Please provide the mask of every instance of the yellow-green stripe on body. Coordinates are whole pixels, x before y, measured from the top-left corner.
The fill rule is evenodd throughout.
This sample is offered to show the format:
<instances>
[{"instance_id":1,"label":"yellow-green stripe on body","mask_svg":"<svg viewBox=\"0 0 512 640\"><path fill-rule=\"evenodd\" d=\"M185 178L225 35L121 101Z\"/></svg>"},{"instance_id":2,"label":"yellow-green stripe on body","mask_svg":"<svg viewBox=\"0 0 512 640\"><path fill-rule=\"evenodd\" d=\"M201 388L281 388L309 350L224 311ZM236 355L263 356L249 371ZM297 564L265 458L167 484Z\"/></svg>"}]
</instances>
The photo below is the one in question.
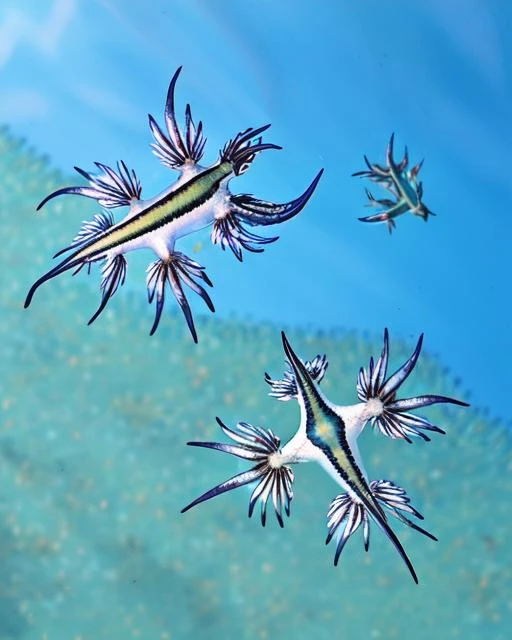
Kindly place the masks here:
<instances>
[{"instance_id":1,"label":"yellow-green stripe on body","mask_svg":"<svg viewBox=\"0 0 512 640\"><path fill-rule=\"evenodd\" d=\"M385 519L382 509L373 496L365 479L353 455L347 440L344 422L323 400L304 365L292 350L288 343L284 338L285 351L296 377L298 392L302 397L306 414L306 433L310 441L321 450L336 470L339 475L365 503L373 513L377 513Z\"/></svg>"},{"instance_id":2,"label":"yellow-green stripe on body","mask_svg":"<svg viewBox=\"0 0 512 640\"><path fill-rule=\"evenodd\" d=\"M320 406L315 397L308 394L307 399L311 415L306 428L308 437L314 445L320 448L341 476L359 496L364 497L377 511L381 510L374 498L353 455L346 437L343 421L328 406Z\"/></svg>"},{"instance_id":3,"label":"yellow-green stripe on body","mask_svg":"<svg viewBox=\"0 0 512 640\"><path fill-rule=\"evenodd\" d=\"M129 241L151 232L191 212L215 195L221 181L232 172L232 165L227 162L222 162L194 177L189 181L131 218L114 226L89 245L75 254L72 259L77 262L105 252Z\"/></svg>"}]
</instances>

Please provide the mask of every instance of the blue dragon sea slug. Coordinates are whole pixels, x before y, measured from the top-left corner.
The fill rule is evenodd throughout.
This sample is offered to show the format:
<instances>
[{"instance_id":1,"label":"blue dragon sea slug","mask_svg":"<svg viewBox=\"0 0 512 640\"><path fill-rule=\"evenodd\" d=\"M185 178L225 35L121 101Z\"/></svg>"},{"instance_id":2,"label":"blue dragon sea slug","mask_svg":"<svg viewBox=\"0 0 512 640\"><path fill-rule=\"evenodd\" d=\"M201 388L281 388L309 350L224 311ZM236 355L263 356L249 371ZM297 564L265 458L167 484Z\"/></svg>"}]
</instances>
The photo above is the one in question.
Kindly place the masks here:
<instances>
[{"instance_id":1,"label":"blue dragon sea slug","mask_svg":"<svg viewBox=\"0 0 512 640\"><path fill-rule=\"evenodd\" d=\"M327 368L326 356L318 356L313 360L304 362L297 357L283 332L282 338L289 369L282 380L273 380L266 373L266 380L271 388L270 395L282 400L298 399L301 417L297 433L281 448L279 439L271 430L241 422L231 429L216 418L223 431L235 444L212 442L188 442L193 446L215 449L253 462L254 466L207 491L184 508L183 513L198 504L232 489L256 482L249 501L249 517L253 513L256 503L260 503L261 522L265 526L267 503L271 500L279 526L283 527L283 511L289 517L293 491L294 474L290 465L310 461L318 462L344 491L333 500L328 511L328 544L335 535L337 539L334 563L336 564L349 537L362 525L365 551L369 549L371 519L386 534L404 561L414 580L418 582L416 572L400 541L390 526L386 511L404 524L436 541L434 536L414 522L409 516L422 520L422 516L411 504L406 491L387 479L369 481L358 446L357 441L365 425L371 424L387 436L412 442L411 437L420 437L427 441L431 432L444 433L443 429L410 412L439 402L468 406L464 401L438 395L425 395L402 399L395 398L397 391L412 371L418 359L422 344L422 335L412 355L395 373L387 377L389 342L386 329L382 353L375 364L372 358L368 368L360 370L357 383L358 404L347 406L334 405L324 395L318 386Z\"/></svg>"},{"instance_id":2,"label":"blue dragon sea slug","mask_svg":"<svg viewBox=\"0 0 512 640\"><path fill-rule=\"evenodd\" d=\"M190 306L184 290L184 284L201 297L211 311L215 308L202 283L212 286L204 267L175 248L176 240L208 226L212 226L211 242L231 251L242 262L243 251L262 252L265 245L275 241L278 237L262 237L250 231L246 227L274 225L292 218L301 211L315 190L323 170L319 172L304 193L287 203L276 204L245 194L234 195L229 189L229 180L246 172L258 153L268 149L281 149L277 145L263 142L262 135L270 125L246 129L227 142L215 163L208 167L200 166L206 141L201 121L196 127L192 118L190 106L186 106L184 132L180 130L175 116L174 95L175 85L181 70L180 66L170 82L165 109L165 133L150 114L149 125L154 138L153 151L165 166L178 171L179 177L171 186L153 198L144 200L141 196L141 186L136 174L121 161L117 165L117 170L97 162L98 174L93 175L75 166L76 171L88 181L89 186L76 186L61 188L47 196L38 206L38 210L51 199L64 194L74 194L94 199L104 210L85 223L70 245L57 253L54 257L67 253L67 257L36 281L30 289L24 307L29 306L36 289L45 282L73 268L75 273L86 267L89 271L93 262L102 261L101 302L88 324L96 319L125 280L127 266L126 253L143 248L152 249L158 258L147 269L148 300L156 303L155 317L150 333L154 333L159 325L167 288L171 289L183 312L193 339L197 343L197 335ZM122 220L116 223L110 210L122 206L130 207Z\"/></svg>"},{"instance_id":3,"label":"blue dragon sea slug","mask_svg":"<svg viewBox=\"0 0 512 640\"><path fill-rule=\"evenodd\" d=\"M378 185L384 188L391 194L393 198L376 199L367 188L366 193L369 201L368 206L382 209L378 213L358 219L364 222L386 222L390 234L396 225L395 218L408 212L420 217L426 221L430 215L436 215L423 203L423 187L422 182L418 180L418 174L423 164L423 160L409 169L409 160L408 151L406 146L403 159L397 164L394 159L393 151L394 143L394 132L388 144L386 156L386 166L370 162L365 154L364 159L368 169L354 173L351 175L367 178Z\"/></svg>"}]
</instances>

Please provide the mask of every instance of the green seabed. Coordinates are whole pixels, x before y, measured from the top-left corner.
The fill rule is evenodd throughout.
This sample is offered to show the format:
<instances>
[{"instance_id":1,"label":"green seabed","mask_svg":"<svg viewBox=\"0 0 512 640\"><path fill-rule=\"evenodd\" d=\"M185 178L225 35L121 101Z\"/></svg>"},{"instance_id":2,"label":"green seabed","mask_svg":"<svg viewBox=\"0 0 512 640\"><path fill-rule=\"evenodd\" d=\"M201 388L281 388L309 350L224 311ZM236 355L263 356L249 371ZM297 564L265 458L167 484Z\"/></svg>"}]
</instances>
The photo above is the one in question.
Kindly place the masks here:
<instances>
[{"instance_id":1,"label":"green seabed","mask_svg":"<svg viewBox=\"0 0 512 640\"><path fill-rule=\"evenodd\" d=\"M70 241L82 220L94 211L90 201L68 198L36 216L34 206L55 187L70 183L4 129L0 134L1 305L0 558L0 640L222 638L226 639L307 638L414 638L508 639L511 610L512 554L510 543L511 441L509 431L477 410L438 406L424 412L449 433L412 446L367 432L360 446L371 478L387 478L405 487L426 519L425 526L440 538L437 544L397 524L395 528L418 572L420 585L416 587L390 543L373 527L370 553L364 553L360 534L349 542L337 569L332 566L334 547L324 547L327 508L338 489L319 467L304 464L297 468L291 517L281 531L273 520L264 530L257 519L247 520L248 490L240 489L181 515L180 509L203 491L245 468L234 457L185 447L186 440L220 438L215 415L230 423L240 419L271 428L283 439L293 434L299 417L296 403L280 403L268 397L263 371L278 375L284 368L278 328L198 318L200 345L193 345L182 317L171 313L152 339L147 334L152 313L142 295L118 294L100 320L90 329L84 324L99 302L99 279L59 277L39 293L28 311L22 309L27 288L50 264L50 255ZM380 335L371 341L353 334L315 335L290 331L293 347L306 358L325 351L331 361L323 387L332 399L341 403L356 402L355 383L358 369L380 350ZM405 390L411 395L426 392L465 396L437 361L423 355ZM412 347L391 341L392 366L402 362Z\"/></svg>"}]
</instances>

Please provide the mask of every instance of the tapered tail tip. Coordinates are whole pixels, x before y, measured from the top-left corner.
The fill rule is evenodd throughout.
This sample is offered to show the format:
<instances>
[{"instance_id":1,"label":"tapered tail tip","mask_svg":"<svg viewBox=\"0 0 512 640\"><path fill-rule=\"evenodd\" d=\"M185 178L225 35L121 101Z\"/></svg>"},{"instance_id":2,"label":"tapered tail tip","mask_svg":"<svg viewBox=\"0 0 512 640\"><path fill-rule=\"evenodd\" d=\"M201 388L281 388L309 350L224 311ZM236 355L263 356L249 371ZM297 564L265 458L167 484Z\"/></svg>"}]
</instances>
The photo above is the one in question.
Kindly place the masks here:
<instances>
[{"instance_id":1,"label":"tapered tail tip","mask_svg":"<svg viewBox=\"0 0 512 640\"><path fill-rule=\"evenodd\" d=\"M182 66L179 66L173 75L173 76L171 80L171 85L175 84L181 72L183 67Z\"/></svg>"},{"instance_id":2,"label":"tapered tail tip","mask_svg":"<svg viewBox=\"0 0 512 640\"><path fill-rule=\"evenodd\" d=\"M286 357L291 365L294 369L299 366L296 362L300 362L298 358L292 348L286 336L284 331L281 332L282 342L283 346Z\"/></svg>"},{"instance_id":3,"label":"tapered tail tip","mask_svg":"<svg viewBox=\"0 0 512 640\"><path fill-rule=\"evenodd\" d=\"M262 126L254 131L253 136L260 134L267 130L272 126L271 123L269 123L267 124Z\"/></svg>"},{"instance_id":4,"label":"tapered tail tip","mask_svg":"<svg viewBox=\"0 0 512 640\"><path fill-rule=\"evenodd\" d=\"M308 188L302 196L306 196L306 199L304 203L305 204L309 198L310 198L317 186L324 172L324 168L321 168L313 180Z\"/></svg>"},{"instance_id":5,"label":"tapered tail tip","mask_svg":"<svg viewBox=\"0 0 512 640\"><path fill-rule=\"evenodd\" d=\"M24 302L24 308L27 309L30 305L34 294L36 289L36 285L33 285L30 289L28 293Z\"/></svg>"}]
</instances>

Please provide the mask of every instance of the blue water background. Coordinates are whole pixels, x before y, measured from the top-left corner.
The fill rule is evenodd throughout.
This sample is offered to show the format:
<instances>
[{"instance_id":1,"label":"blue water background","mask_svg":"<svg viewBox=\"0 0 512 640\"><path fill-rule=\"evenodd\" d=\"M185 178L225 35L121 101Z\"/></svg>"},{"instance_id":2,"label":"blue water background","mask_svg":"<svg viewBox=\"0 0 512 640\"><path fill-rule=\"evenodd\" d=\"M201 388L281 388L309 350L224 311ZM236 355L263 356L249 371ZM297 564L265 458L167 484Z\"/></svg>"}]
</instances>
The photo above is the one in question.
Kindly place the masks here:
<instances>
[{"instance_id":1,"label":"blue water background","mask_svg":"<svg viewBox=\"0 0 512 640\"><path fill-rule=\"evenodd\" d=\"M417 2L192 1L0 0L0 124L10 124L10 135L25 137L36 155L12 143L13 170L0 175L2 248L0 332L3 340L0 385L0 640L45 640L135 637L160 640L201 637L246 638L409 638L450 638L507 640L511 577L509 506L512 463L509 434L500 427L510 423L510 266L508 242L512 228L511 31L512 6L505 0L428 0ZM121 159L136 170L147 198L167 187L175 176L151 154L147 112L161 122L169 79L183 65L176 92L179 116L189 101L195 118L203 120L208 141L205 160L213 163L226 140L247 127L273 123L264 138L284 148L259 155L248 173L230 183L233 190L280 202L297 196L322 166L326 172L305 211L276 230L281 240L240 263L210 243L208 229L180 242L178 248L207 266L217 313L204 323L202 302L190 295L201 342L194 346L171 299L156 336L147 336L153 312L146 304L144 269L153 257L130 254L127 283L92 327L85 326L98 300L99 270L72 278L68 273L41 288L27 312L22 307L27 288L51 265L51 255L72 238L83 217L98 211L94 202L68 196L31 215L39 199L56 187L52 166L69 176L74 165L91 171L94 161L112 164ZM324 548L326 511L337 487L315 464L297 469L292 515L283 530L246 519L248 491L232 492L180 516L179 510L199 493L246 467L237 459L183 446L187 440L222 438L213 418L245 419L274 429L284 440L296 429L297 407L268 399L262 371L278 376L284 366L278 331L284 326L303 357L326 351L331 365L322 387L335 403L355 401L355 374L379 350L383 327L390 327L392 367L404 361L420 333L425 331L425 350L407 386L408 394L444 393L471 400L474 408L432 407L424 413L449 432L430 443L398 443L366 431L361 448L371 477L388 477L404 485L440 541L436 544L403 527L396 528L421 578L416 588L388 541L375 530L370 554L363 551L360 536L349 543L339 568L332 568L333 547ZM393 130L398 158L407 143L412 164L422 159L425 202L437 215L427 222L403 215L391 237L384 226L364 224L356 219L368 213L363 182L350 174L364 167L363 154L380 163Z\"/></svg>"},{"instance_id":2,"label":"blue water background","mask_svg":"<svg viewBox=\"0 0 512 640\"><path fill-rule=\"evenodd\" d=\"M161 120L168 80L179 65L184 67L177 89L178 111L190 101L194 116L203 120L208 138L206 160L214 161L219 148L240 129L272 122L266 138L285 147L283 151L263 154L244 178L233 182L232 188L276 201L288 200L303 190L321 166L326 172L310 205L298 218L279 229L281 239L262 256L249 256L242 267L218 250L210 250L207 231L202 236L208 273L215 283L215 298L218 316L231 315L318 328L346 327L380 333L384 325L410 339L425 331L428 346L464 381L475 402L508 420L511 352L509 246L512 229L511 44L512 5L502 0L430 0L426 2L245 2L93 1L15 2L4 0L0 8L0 117L67 172L75 165L91 170L93 161L112 163L121 158L140 175L146 198L166 187L173 177L149 151L148 111ZM382 163L388 138L395 131L397 156L407 143L412 163L425 158L423 177L426 204L438 215L427 222L405 215L390 238L384 226L362 224L356 218L367 213L362 182L349 175L363 166L362 154Z\"/></svg>"}]
</instances>

